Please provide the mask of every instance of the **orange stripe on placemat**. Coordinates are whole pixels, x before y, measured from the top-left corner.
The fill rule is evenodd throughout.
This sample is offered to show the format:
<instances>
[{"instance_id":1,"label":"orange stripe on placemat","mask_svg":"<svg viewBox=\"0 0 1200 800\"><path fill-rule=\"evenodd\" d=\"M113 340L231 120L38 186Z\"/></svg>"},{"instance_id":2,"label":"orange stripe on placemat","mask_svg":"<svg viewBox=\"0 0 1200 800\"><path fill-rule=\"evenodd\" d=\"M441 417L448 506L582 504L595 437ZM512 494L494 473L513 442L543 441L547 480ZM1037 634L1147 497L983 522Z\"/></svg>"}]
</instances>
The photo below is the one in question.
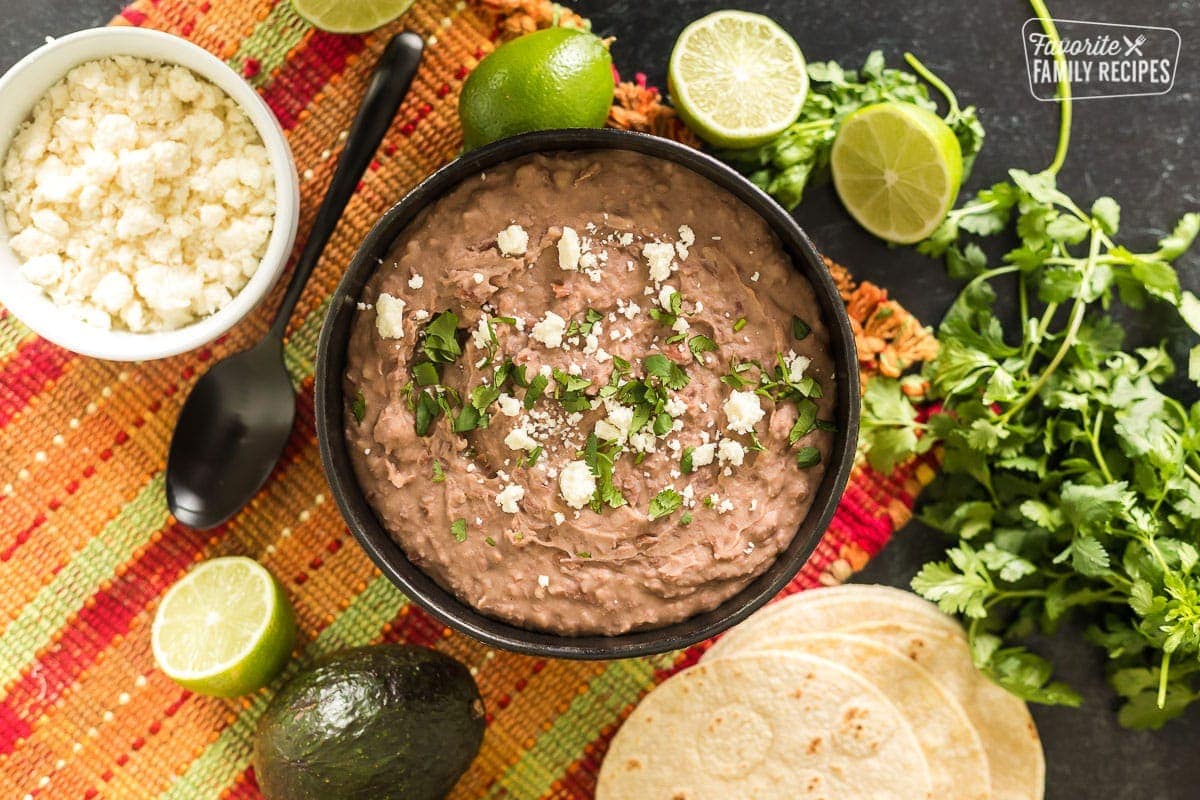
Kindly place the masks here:
<instances>
[{"instance_id":1,"label":"orange stripe on placemat","mask_svg":"<svg viewBox=\"0 0 1200 800\"><path fill-rule=\"evenodd\" d=\"M350 58L364 49L366 41L364 37L332 34L316 30L288 60L285 65L261 94L285 130L291 130L298 124L300 115L333 77L345 69Z\"/></svg>"},{"instance_id":2,"label":"orange stripe on placemat","mask_svg":"<svg viewBox=\"0 0 1200 800\"><path fill-rule=\"evenodd\" d=\"M196 560L212 537L222 535L224 531L200 533L176 523L154 535L155 542L148 548L104 589L89 599L75 619L70 622L54 645L25 671L0 705L0 756L12 753L17 739L28 735L30 728L26 723L23 731L7 723L13 720L37 720L115 638L128 632L130 622Z\"/></svg>"},{"instance_id":3,"label":"orange stripe on placemat","mask_svg":"<svg viewBox=\"0 0 1200 800\"><path fill-rule=\"evenodd\" d=\"M71 353L41 338L34 338L22 345L0 368L0 427L4 426L14 417L24 410L31 398L48 387L51 383L63 374L65 367L75 356Z\"/></svg>"}]
</instances>

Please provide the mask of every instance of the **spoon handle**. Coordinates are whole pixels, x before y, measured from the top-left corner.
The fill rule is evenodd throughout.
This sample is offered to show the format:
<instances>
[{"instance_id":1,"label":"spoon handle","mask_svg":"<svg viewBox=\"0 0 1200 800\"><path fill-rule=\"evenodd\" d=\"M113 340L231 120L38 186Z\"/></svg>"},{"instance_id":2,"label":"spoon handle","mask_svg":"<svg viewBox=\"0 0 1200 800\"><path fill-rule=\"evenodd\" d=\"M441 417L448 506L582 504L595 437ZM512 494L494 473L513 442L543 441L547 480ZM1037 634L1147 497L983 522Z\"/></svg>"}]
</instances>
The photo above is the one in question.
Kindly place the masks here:
<instances>
[{"instance_id":1,"label":"spoon handle","mask_svg":"<svg viewBox=\"0 0 1200 800\"><path fill-rule=\"evenodd\" d=\"M288 321L306 283L338 223L346 206L377 150L416 74L422 56L423 40L413 32L401 32L389 41L370 79L333 176L320 206L269 334L271 338L282 339Z\"/></svg>"}]
</instances>

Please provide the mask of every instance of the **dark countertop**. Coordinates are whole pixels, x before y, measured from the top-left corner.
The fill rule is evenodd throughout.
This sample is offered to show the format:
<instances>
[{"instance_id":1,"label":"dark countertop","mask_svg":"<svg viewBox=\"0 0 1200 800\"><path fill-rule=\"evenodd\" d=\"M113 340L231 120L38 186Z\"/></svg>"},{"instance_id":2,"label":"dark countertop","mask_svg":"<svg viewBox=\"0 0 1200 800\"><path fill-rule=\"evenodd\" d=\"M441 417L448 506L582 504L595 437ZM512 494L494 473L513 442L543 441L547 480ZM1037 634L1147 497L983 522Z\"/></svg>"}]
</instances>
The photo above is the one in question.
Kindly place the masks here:
<instances>
[{"instance_id":1,"label":"dark countertop","mask_svg":"<svg viewBox=\"0 0 1200 800\"><path fill-rule=\"evenodd\" d=\"M1000 179L1009 166L1040 170L1052 157L1058 120L1056 104L1036 102L1029 93L1019 29L1032 12L1019 0L948 4L942 0L826 3L796 0L577 0L572 7L592 19L598 34L616 36L614 59L626 72L645 71L654 85L664 86L666 62L673 41L686 22L729 4L773 16L796 37L809 60L835 59L857 67L871 49L882 49L892 65L899 64L903 50L911 50L955 88L961 103L978 105L989 137L966 188L972 190ZM1174 27L1182 36L1182 49L1175 87L1165 96L1094 100L1076 103L1071 151L1060 179L1067 191L1082 200L1109 193L1122 203L1122 242L1148 246L1185 211L1200 208L1200 115L1196 112L1200 85L1196 56L1200 38L1200 1L1050 0L1056 17ZM1103 655L1066 630L1048 649L1063 676L1083 691L1087 699L1082 710L1034 708L1047 753L1049 800L1183 800L1200 796L1200 708L1156 733L1132 733L1118 728L1103 679ZM797 216L821 249L863 278L874 280L929 324L937 322L956 289L939 266L908 248L889 249L860 230L841 210L829 187L811 190ZM104 23L121 7L120 0L43 0L37 3L6 2L0 21L0 71L50 36ZM912 523L858 579L904 585L923 561L940 554L939 535ZM1185 285L1200 291L1200 255L1194 250L1178 263ZM1143 334L1159 339L1164 333L1150 329ZM1175 337L1182 355L1186 338Z\"/></svg>"}]
</instances>

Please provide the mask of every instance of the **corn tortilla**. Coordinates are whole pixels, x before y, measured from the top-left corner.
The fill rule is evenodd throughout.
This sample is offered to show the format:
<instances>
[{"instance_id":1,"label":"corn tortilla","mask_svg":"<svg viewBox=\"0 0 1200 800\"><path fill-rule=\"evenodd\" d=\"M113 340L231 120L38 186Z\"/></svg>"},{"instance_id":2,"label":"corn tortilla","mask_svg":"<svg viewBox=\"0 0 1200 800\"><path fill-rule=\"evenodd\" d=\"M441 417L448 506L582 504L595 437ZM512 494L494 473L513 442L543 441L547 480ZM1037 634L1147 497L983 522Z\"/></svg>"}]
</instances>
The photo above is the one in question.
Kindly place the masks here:
<instances>
[{"instance_id":1,"label":"corn tortilla","mask_svg":"<svg viewBox=\"0 0 1200 800\"><path fill-rule=\"evenodd\" d=\"M723 657L734 658L756 652L798 652L829 659L853 671L870 682L895 704L912 727L930 768L934 796L942 800L988 800L991 796L991 783L988 764L980 737L964 710L935 680L927 670L889 646L862 635L838 633L815 633L800 636L763 640L750 647L737 650Z\"/></svg>"},{"instance_id":2,"label":"corn tortilla","mask_svg":"<svg viewBox=\"0 0 1200 800\"><path fill-rule=\"evenodd\" d=\"M912 728L895 705L868 681L829 660L796 653L768 653L701 663L672 677L648 695L619 730L601 768L595 800L851 800L920 800L933 798L929 769Z\"/></svg>"}]
</instances>

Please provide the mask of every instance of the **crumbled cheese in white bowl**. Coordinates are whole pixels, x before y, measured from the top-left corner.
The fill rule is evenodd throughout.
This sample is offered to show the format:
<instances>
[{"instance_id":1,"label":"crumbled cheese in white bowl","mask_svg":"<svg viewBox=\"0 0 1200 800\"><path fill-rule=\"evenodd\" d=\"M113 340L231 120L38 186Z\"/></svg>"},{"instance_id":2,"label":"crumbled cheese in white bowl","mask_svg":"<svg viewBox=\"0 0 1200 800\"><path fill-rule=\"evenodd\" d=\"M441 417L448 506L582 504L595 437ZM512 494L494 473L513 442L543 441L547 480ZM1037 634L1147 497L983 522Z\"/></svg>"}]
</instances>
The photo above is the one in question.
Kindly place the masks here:
<instances>
[{"instance_id":1,"label":"crumbled cheese in white bowl","mask_svg":"<svg viewBox=\"0 0 1200 800\"><path fill-rule=\"evenodd\" d=\"M20 61L0 79L0 197L7 195L13 208L0 201L0 303L42 337L79 354L124 361L160 358L194 349L222 335L260 302L284 271L297 232L300 187L288 143L272 112L248 84L215 56L183 39L152 30L116 27L87 30L52 41ZM63 92L62 79L79 66L121 57L157 63L161 79L187 109L212 101L235 104L210 116L217 122L231 121L245 153L224 153L219 142L207 153L168 134L159 143L129 129L138 123L136 112L90 122L78 107L67 112L66 105L81 98L46 97L48 91ZM6 164L16 136L45 97L44 109L65 124L53 133L67 142L75 135L88 139L71 155L39 154L38 137L24 136L21 157ZM104 244L106 259L89 258L79 222L91 202L100 205L94 216L114 223ZM92 159L69 170L61 182L50 173L74 156ZM172 204L163 191L186 183L190 202ZM227 176L218 169L220 162L240 158L246 162ZM190 74L201 91L192 105L176 94L191 95ZM102 80L105 70L84 70L85 80ZM205 170L196 167L206 159L217 159ZM158 229L155 235L140 233L148 225ZM202 115L194 114L188 125L200 124Z\"/></svg>"}]
</instances>

